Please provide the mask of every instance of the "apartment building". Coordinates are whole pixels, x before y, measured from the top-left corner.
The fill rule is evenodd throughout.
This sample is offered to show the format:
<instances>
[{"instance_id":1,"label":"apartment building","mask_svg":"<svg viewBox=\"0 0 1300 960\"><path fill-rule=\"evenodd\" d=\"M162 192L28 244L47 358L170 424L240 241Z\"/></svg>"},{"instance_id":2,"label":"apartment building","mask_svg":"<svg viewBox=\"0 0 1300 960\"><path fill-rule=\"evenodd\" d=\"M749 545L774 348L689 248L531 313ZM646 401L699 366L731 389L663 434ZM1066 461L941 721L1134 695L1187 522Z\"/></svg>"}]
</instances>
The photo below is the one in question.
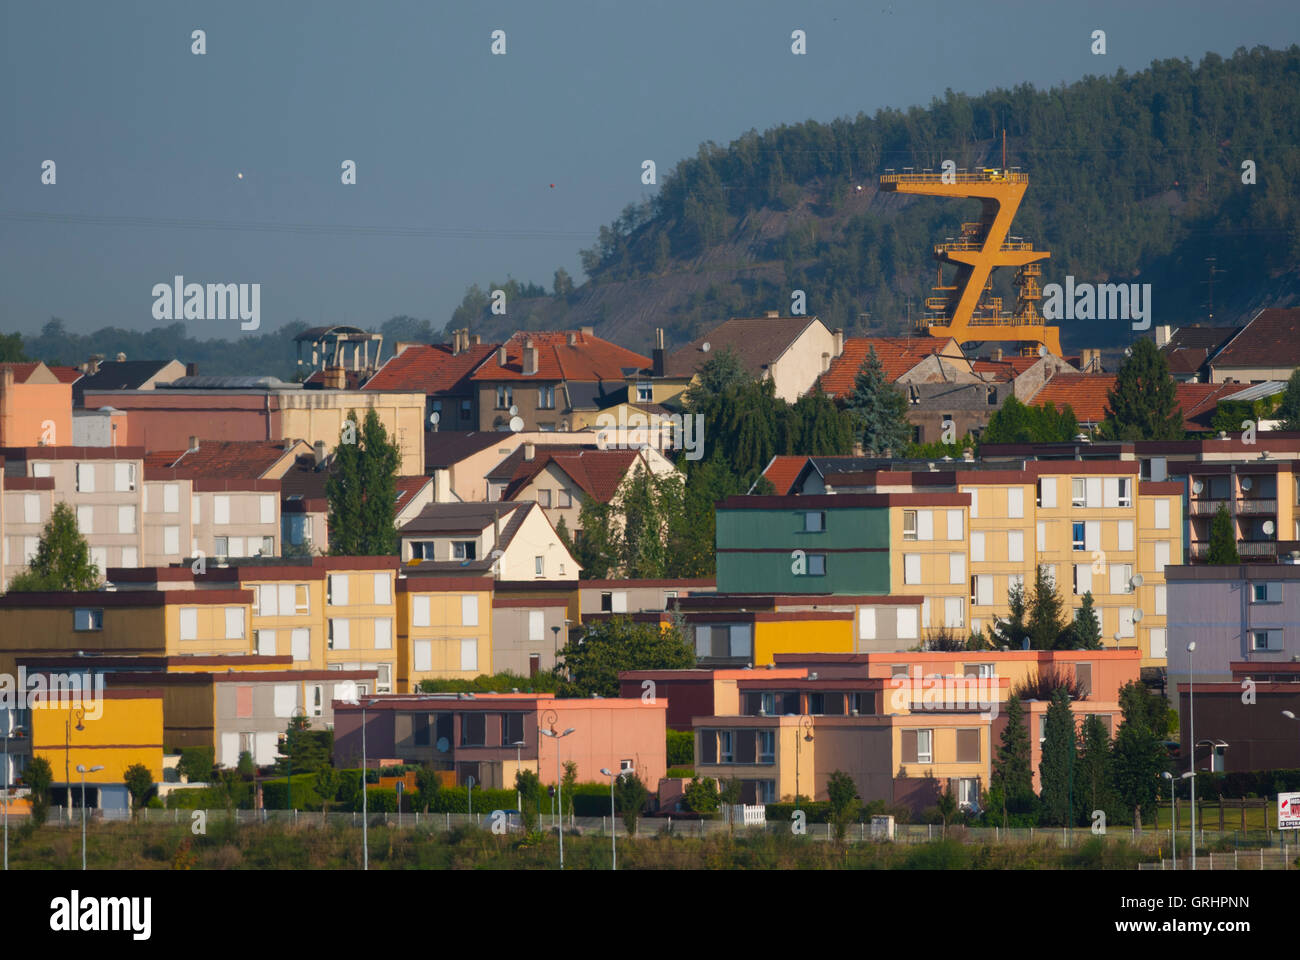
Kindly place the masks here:
<instances>
[{"instance_id":1,"label":"apartment building","mask_svg":"<svg viewBox=\"0 0 1300 960\"><path fill-rule=\"evenodd\" d=\"M73 443L72 411L72 383L41 362L24 363L0 362L0 446L7 447L69 445Z\"/></svg>"},{"instance_id":2,"label":"apartment building","mask_svg":"<svg viewBox=\"0 0 1300 960\"><path fill-rule=\"evenodd\" d=\"M420 680L428 679L468 679L503 668L497 664L493 640L493 579L486 577L440 577L415 575L400 577L397 583L397 690L409 693L418 692Z\"/></svg>"},{"instance_id":3,"label":"apartment building","mask_svg":"<svg viewBox=\"0 0 1300 960\"><path fill-rule=\"evenodd\" d=\"M572 611L575 605L576 581L503 581L495 581L495 591L492 598L493 672L509 671L522 676L531 676L550 671L558 661L558 653L577 633Z\"/></svg>"},{"instance_id":4,"label":"apartment building","mask_svg":"<svg viewBox=\"0 0 1300 960\"><path fill-rule=\"evenodd\" d=\"M28 566L37 553L39 542L52 511L55 498L53 477L33 477L5 476L3 472L3 458L0 458L0 541L4 553L0 561L0 591L4 590L12 577Z\"/></svg>"}]
</instances>

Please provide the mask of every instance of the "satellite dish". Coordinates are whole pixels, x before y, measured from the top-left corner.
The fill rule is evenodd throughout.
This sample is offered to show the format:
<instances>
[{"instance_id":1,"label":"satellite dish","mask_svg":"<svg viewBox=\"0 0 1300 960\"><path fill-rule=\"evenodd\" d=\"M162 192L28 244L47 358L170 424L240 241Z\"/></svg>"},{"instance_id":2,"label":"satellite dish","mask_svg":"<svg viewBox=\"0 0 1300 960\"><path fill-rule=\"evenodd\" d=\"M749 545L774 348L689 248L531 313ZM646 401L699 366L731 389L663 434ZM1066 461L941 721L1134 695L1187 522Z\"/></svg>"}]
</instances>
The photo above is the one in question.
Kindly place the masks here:
<instances>
[{"instance_id":1,"label":"satellite dish","mask_svg":"<svg viewBox=\"0 0 1300 960\"><path fill-rule=\"evenodd\" d=\"M1203 481L1197 480L1193 482L1192 487L1194 493L1199 494L1203 491L1204 486Z\"/></svg>"},{"instance_id":2,"label":"satellite dish","mask_svg":"<svg viewBox=\"0 0 1300 960\"><path fill-rule=\"evenodd\" d=\"M707 341L703 343L701 348L703 352L708 353L711 349L711 343Z\"/></svg>"},{"instance_id":3,"label":"satellite dish","mask_svg":"<svg viewBox=\"0 0 1300 960\"><path fill-rule=\"evenodd\" d=\"M444 753L449 752L450 746L449 739L442 737L437 740L435 747L438 751Z\"/></svg>"},{"instance_id":4,"label":"satellite dish","mask_svg":"<svg viewBox=\"0 0 1300 960\"><path fill-rule=\"evenodd\" d=\"M1144 614L1141 609L1135 609L1132 615L1133 621L1136 623L1140 622L1143 618Z\"/></svg>"},{"instance_id":5,"label":"satellite dish","mask_svg":"<svg viewBox=\"0 0 1300 960\"><path fill-rule=\"evenodd\" d=\"M512 432L519 432L523 430L524 426L524 422L522 418L518 416L513 416L509 422L509 427Z\"/></svg>"},{"instance_id":6,"label":"satellite dish","mask_svg":"<svg viewBox=\"0 0 1300 960\"><path fill-rule=\"evenodd\" d=\"M517 416L518 412L518 408L517 405L513 405L509 408L509 412L512 417Z\"/></svg>"},{"instance_id":7,"label":"satellite dish","mask_svg":"<svg viewBox=\"0 0 1300 960\"><path fill-rule=\"evenodd\" d=\"M1242 477L1240 481L1241 488L1248 491L1253 487L1253 483L1250 477Z\"/></svg>"},{"instance_id":8,"label":"satellite dish","mask_svg":"<svg viewBox=\"0 0 1300 960\"><path fill-rule=\"evenodd\" d=\"M1136 574L1130 578L1130 584L1134 589L1139 588L1143 585L1143 578L1141 574Z\"/></svg>"},{"instance_id":9,"label":"satellite dish","mask_svg":"<svg viewBox=\"0 0 1300 960\"><path fill-rule=\"evenodd\" d=\"M1126 347L1123 354L1127 357L1131 357L1132 353L1132 347Z\"/></svg>"},{"instance_id":10,"label":"satellite dish","mask_svg":"<svg viewBox=\"0 0 1300 960\"><path fill-rule=\"evenodd\" d=\"M434 425L439 424L440 420L440 415L437 411L430 414L430 423Z\"/></svg>"},{"instance_id":11,"label":"satellite dish","mask_svg":"<svg viewBox=\"0 0 1300 960\"><path fill-rule=\"evenodd\" d=\"M1265 535L1270 536L1274 533L1275 527L1274 521L1267 520L1262 523L1262 530Z\"/></svg>"}]
</instances>

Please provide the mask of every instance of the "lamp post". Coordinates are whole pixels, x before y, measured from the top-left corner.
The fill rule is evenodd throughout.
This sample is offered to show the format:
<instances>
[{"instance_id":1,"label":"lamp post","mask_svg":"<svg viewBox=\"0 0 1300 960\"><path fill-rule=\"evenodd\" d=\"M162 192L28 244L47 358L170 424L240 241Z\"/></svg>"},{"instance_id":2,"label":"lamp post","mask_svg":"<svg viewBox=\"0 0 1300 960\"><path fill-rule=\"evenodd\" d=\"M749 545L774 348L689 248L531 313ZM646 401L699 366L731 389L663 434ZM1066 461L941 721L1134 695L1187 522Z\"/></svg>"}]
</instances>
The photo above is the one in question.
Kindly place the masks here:
<instances>
[{"instance_id":1,"label":"lamp post","mask_svg":"<svg viewBox=\"0 0 1300 960\"><path fill-rule=\"evenodd\" d=\"M82 842L82 868L84 872L87 868L86 853L86 823L85 800L85 774L88 772L98 772L104 769L102 765L97 765L87 769L84 765L78 764L76 769L81 775L81 798Z\"/></svg>"},{"instance_id":2,"label":"lamp post","mask_svg":"<svg viewBox=\"0 0 1300 960\"><path fill-rule=\"evenodd\" d=\"M366 735L366 709L375 705L379 700L372 699L361 705L362 715L362 727L363 761L361 773L361 788L363 796L363 870L368 870L368 799L367 776Z\"/></svg>"},{"instance_id":3,"label":"lamp post","mask_svg":"<svg viewBox=\"0 0 1300 960\"><path fill-rule=\"evenodd\" d=\"M1195 780L1195 747L1196 743L1194 731L1194 672L1193 667L1196 642L1192 641L1186 647L1189 654L1189 740L1190 752L1189 761L1191 808L1191 869L1196 870L1196 803Z\"/></svg>"},{"instance_id":4,"label":"lamp post","mask_svg":"<svg viewBox=\"0 0 1300 960\"><path fill-rule=\"evenodd\" d=\"M1164 771L1162 776L1170 781L1171 797L1171 856L1175 870L1177 869L1176 846L1176 823L1175 790L1177 779L1190 779L1195 775L1190 771L1175 779L1169 771Z\"/></svg>"},{"instance_id":5,"label":"lamp post","mask_svg":"<svg viewBox=\"0 0 1300 960\"><path fill-rule=\"evenodd\" d=\"M570 728L558 733L553 725L550 729L541 729L541 734L556 740L557 758L557 779L556 786L557 808L559 812L559 847L560 869L563 870L563 819L561 762L559 744L559 740L575 732L575 728Z\"/></svg>"},{"instance_id":6,"label":"lamp post","mask_svg":"<svg viewBox=\"0 0 1300 960\"><path fill-rule=\"evenodd\" d=\"M72 728L72 717L76 719L76 730L80 732L85 729L82 723L85 715L84 708L71 711L69 718L65 723L65 782L67 790L67 801L65 805L65 821L70 822L71 794L70 765L70 735Z\"/></svg>"},{"instance_id":7,"label":"lamp post","mask_svg":"<svg viewBox=\"0 0 1300 960\"><path fill-rule=\"evenodd\" d=\"M616 830L615 807L614 789L615 781L615 774L607 768L601 768L601 774L610 778L611 814L611 832L612 854L612 870L616 870Z\"/></svg>"},{"instance_id":8,"label":"lamp post","mask_svg":"<svg viewBox=\"0 0 1300 960\"><path fill-rule=\"evenodd\" d=\"M522 808L521 793L518 788L518 775L521 768L521 750L523 745L525 745L525 741L520 740L513 743L517 751L516 777L517 787L517 808L520 812L522 818Z\"/></svg>"},{"instance_id":9,"label":"lamp post","mask_svg":"<svg viewBox=\"0 0 1300 960\"><path fill-rule=\"evenodd\" d=\"M3 868L8 871L8 807L10 803L11 780L10 771L10 764L9 741L16 731L21 733L22 727L13 723L11 710L5 710L6 721L5 742L5 769L3 825L4 835Z\"/></svg>"},{"instance_id":10,"label":"lamp post","mask_svg":"<svg viewBox=\"0 0 1300 960\"><path fill-rule=\"evenodd\" d=\"M801 763L801 742L806 739L809 743L814 740L813 731L813 721L811 715L805 715L800 718L796 740L796 789L795 800L796 810L800 809L800 801L799 779Z\"/></svg>"},{"instance_id":11,"label":"lamp post","mask_svg":"<svg viewBox=\"0 0 1300 960\"><path fill-rule=\"evenodd\" d=\"M472 790L475 783L475 778L470 774L467 778L467 785L468 813L472 822Z\"/></svg>"}]
</instances>

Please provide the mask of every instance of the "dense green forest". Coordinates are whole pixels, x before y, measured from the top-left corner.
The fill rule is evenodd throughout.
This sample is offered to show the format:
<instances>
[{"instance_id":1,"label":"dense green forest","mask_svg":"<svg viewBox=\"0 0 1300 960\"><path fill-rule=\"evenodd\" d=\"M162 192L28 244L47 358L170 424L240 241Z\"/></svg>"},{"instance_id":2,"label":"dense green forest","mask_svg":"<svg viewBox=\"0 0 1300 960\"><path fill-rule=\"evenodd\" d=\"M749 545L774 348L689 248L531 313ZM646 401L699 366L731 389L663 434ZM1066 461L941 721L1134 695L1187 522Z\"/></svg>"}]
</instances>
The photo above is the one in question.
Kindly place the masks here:
<instances>
[{"instance_id":1,"label":"dense green forest","mask_svg":"<svg viewBox=\"0 0 1300 960\"><path fill-rule=\"evenodd\" d=\"M663 326L671 344L681 344L730 316L789 309L792 289L805 290L808 312L853 333L902 333L935 279L930 247L978 215L978 203L879 194L878 177L887 170L938 168L949 158L961 168L1001 165L1001 133L1006 129L1008 164L1029 173L1030 185L1012 231L1051 251L1042 282L1151 282L1154 323L1182 324L1209 319L1208 257L1216 257L1215 323L1237 322L1263 306L1300 303L1300 48L1239 50L1231 57L1159 61L1139 73L1094 77L1042 91L1027 84L971 96L950 91L927 106L747 132L724 148L710 141L663 176L652 199L628 207L580 254L588 281L579 285L561 268L549 287L510 278L472 287L449 317L373 319L387 339L431 340L466 325L491 340L518 330L596 325L598 333L633 349L648 350L653 326ZM25 344L28 356L73 363L93 353L141 358L171 356L198 362L202 373L269 372L292 380L298 324L231 342L193 340L181 323L143 333L109 328L79 337L54 320ZM1066 346L1116 346L1135 336L1126 323L1097 321L1062 327ZM504 317L491 314L488 290L505 289L511 309ZM1255 162L1255 184L1242 183L1245 160ZM994 287L1005 294L1010 270Z\"/></svg>"}]
</instances>

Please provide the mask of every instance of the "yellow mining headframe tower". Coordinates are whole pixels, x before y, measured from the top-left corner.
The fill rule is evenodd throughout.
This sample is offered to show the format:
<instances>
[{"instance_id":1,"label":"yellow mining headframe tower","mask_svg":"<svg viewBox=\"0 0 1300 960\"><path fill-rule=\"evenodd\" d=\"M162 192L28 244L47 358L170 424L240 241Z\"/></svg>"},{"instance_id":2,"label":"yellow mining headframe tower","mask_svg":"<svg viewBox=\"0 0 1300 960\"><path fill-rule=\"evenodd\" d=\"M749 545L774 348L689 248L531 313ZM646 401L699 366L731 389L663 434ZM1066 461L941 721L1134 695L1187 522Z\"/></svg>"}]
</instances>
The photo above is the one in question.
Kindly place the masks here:
<instances>
[{"instance_id":1,"label":"yellow mining headframe tower","mask_svg":"<svg viewBox=\"0 0 1300 960\"><path fill-rule=\"evenodd\" d=\"M1023 355L1037 354L1040 343L1058 357L1061 353L1058 327L1046 325L1036 305L1041 298L1039 261L1049 258L1050 252L1034 250L1032 243L1009 235L1009 229L1028 184L1028 175L1012 170L984 169L974 173L964 171L887 174L881 177L881 191L954 198L980 198L983 210L979 222L963 224L960 236L935 245L933 256L939 264L934 296L925 300L926 311L916 325L935 337L953 337L961 344L974 340L1020 343ZM1003 311L1001 297L990 297L992 270L1006 266L1019 267L1015 280L1018 296L1014 311ZM946 286L942 272L944 263L958 267L953 284Z\"/></svg>"}]
</instances>

